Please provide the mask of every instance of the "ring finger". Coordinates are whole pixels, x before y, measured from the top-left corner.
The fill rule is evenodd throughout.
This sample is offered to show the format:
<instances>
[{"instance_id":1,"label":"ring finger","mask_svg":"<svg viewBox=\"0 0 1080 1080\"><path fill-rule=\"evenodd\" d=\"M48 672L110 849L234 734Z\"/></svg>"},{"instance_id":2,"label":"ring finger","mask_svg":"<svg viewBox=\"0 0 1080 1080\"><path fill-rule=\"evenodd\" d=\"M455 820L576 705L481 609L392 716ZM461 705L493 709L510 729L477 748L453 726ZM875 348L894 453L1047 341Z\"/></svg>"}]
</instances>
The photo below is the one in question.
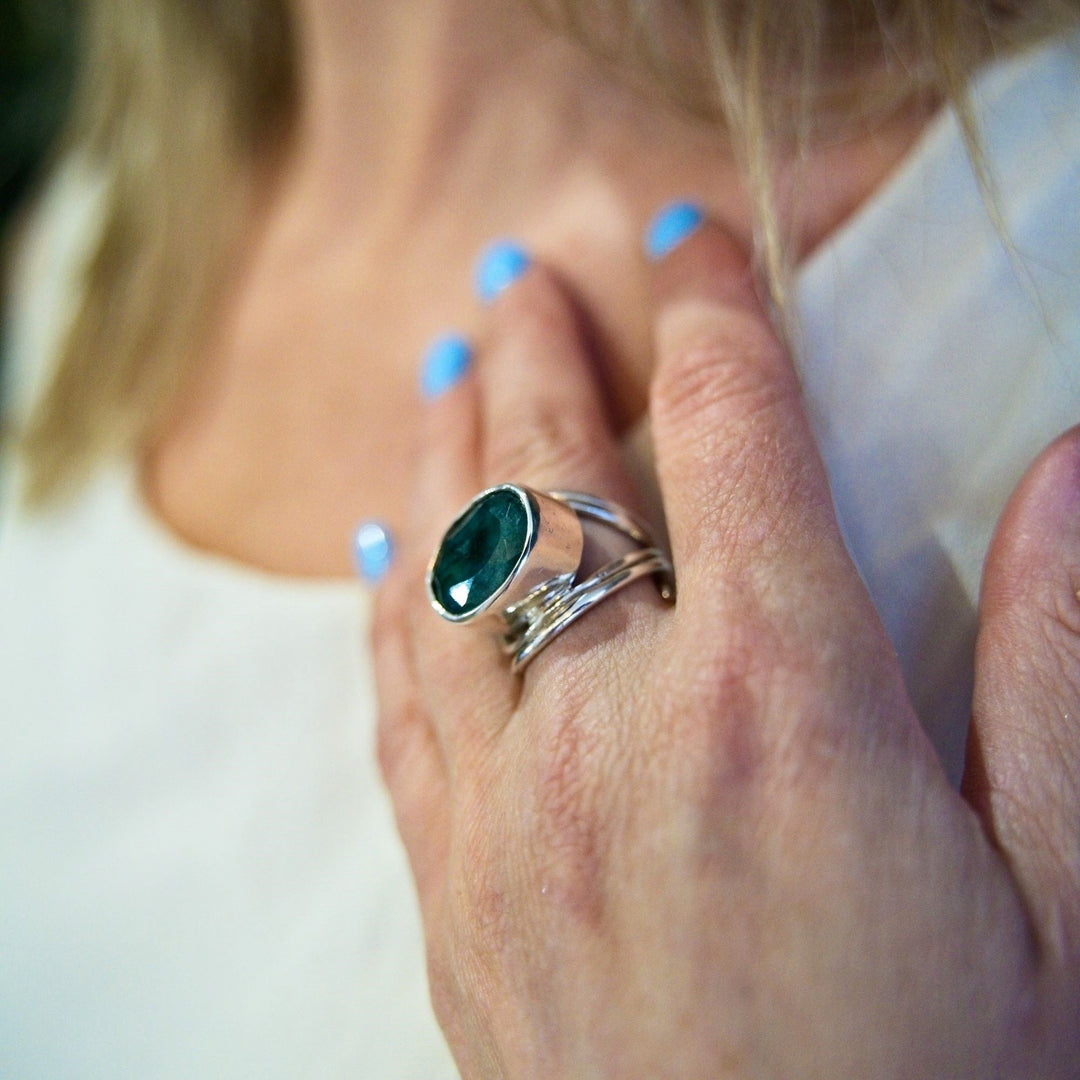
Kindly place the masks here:
<instances>
[{"instance_id":1,"label":"ring finger","mask_svg":"<svg viewBox=\"0 0 1080 1080\"><path fill-rule=\"evenodd\" d=\"M577 311L554 273L534 263L495 301L473 374L480 437L478 489L504 483L526 485L537 490L577 489L635 509L637 495L623 466ZM429 609L418 613L415 627L418 660L433 685L452 686L459 705L443 722L455 728L445 736L451 740L491 730L491 664L497 664L500 677L510 679L508 660L476 640L478 635L433 618ZM576 628L526 669L526 692L539 671L550 670L557 655L574 656L596 642L615 639L626 618L621 604L614 601L589 614L583 630ZM447 468L436 447L425 448L420 462L421 486L430 491L432 479ZM428 512L428 522L418 531L436 536L448 524L447 515ZM472 690L485 685L486 701ZM434 403L442 411L445 401Z\"/></svg>"}]
</instances>

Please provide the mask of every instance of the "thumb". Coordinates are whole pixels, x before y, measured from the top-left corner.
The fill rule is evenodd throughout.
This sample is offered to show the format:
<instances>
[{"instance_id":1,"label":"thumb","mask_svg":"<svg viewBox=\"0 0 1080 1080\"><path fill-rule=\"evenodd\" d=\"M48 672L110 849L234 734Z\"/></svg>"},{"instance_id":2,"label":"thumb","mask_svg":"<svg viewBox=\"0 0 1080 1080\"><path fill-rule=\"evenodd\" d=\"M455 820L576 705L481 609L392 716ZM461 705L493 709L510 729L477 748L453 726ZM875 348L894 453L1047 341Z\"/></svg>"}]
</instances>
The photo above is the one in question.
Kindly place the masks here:
<instances>
[{"instance_id":1,"label":"thumb","mask_svg":"<svg viewBox=\"0 0 1080 1080\"><path fill-rule=\"evenodd\" d=\"M1080 430L1078 426L1059 438L1034 462L1013 494L1000 521L985 566L980 603L972 726L964 790L1009 864L1025 897L1044 947L1069 966L1080 966Z\"/></svg>"}]
</instances>

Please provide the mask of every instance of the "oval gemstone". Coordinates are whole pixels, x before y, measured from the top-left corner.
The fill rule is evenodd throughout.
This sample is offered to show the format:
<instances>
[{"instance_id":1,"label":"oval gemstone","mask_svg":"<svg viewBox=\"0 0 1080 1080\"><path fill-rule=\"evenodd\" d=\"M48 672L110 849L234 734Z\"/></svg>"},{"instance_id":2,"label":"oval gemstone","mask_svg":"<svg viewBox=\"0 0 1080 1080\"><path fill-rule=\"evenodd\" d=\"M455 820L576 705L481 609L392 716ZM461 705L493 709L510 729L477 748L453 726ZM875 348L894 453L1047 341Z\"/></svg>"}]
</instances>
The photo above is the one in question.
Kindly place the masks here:
<instances>
[{"instance_id":1,"label":"oval gemstone","mask_svg":"<svg viewBox=\"0 0 1080 1080\"><path fill-rule=\"evenodd\" d=\"M476 611L503 586L516 570L529 542L529 515L523 500L525 496L510 487L494 489L475 500L448 530L437 553L430 576L432 595L447 613L455 617L466 616Z\"/></svg>"}]
</instances>

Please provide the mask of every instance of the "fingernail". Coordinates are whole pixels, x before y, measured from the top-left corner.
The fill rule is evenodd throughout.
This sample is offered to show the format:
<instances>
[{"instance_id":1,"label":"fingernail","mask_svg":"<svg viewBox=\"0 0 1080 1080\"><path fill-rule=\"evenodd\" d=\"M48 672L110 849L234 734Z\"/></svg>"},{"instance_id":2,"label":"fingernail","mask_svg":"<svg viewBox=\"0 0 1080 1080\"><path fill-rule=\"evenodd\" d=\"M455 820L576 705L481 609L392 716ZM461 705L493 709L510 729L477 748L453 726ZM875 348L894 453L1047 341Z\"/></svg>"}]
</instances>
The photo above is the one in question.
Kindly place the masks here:
<instances>
[{"instance_id":1,"label":"fingernail","mask_svg":"<svg viewBox=\"0 0 1080 1080\"><path fill-rule=\"evenodd\" d=\"M359 525L354 537L354 557L358 575L370 584L377 584L385 575L391 564L393 557L393 543L388 529L379 522L371 521Z\"/></svg>"},{"instance_id":2,"label":"fingernail","mask_svg":"<svg viewBox=\"0 0 1080 1080\"><path fill-rule=\"evenodd\" d=\"M656 261L670 253L698 229L705 219L703 211L696 204L684 201L672 203L661 210L653 219L646 231L644 241L645 252L650 259Z\"/></svg>"},{"instance_id":3,"label":"fingernail","mask_svg":"<svg viewBox=\"0 0 1080 1080\"><path fill-rule=\"evenodd\" d=\"M478 296L483 303L491 303L507 288L525 273L532 262L528 254L518 243L504 239L493 244L483 252L477 263L474 280L475 289Z\"/></svg>"},{"instance_id":4,"label":"fingernail","mask_svg":"<svg viewBox=\"0 0 1080 1080\"><path fill-rule=\"evenodd\" d=\"M468 371L473 353L470 346L460 335L448 334L436 338L428 348L422 363L421 376L421 390L426 398L437 398L458 383Z\"/></svg>"}]
</instances>

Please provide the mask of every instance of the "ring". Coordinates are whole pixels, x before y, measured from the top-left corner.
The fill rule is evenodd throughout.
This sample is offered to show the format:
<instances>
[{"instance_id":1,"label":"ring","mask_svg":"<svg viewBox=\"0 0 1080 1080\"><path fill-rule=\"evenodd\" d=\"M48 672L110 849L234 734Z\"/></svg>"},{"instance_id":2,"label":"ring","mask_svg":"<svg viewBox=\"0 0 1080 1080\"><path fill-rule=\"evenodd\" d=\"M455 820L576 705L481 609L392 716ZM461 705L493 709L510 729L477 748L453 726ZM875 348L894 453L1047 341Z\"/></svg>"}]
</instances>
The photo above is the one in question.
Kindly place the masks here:
<instances>
[{"instance_id":1,"label":"ring","mask_svg":"<svg viewBox=\"0 0 1080 1080\"><path fill-rule=\"evenodd\" d=\"M447 529L427 570L426 583L430 602L439 616L458 624L490 617L500 631L506 652L512 655L512 672L517 673L555 637L602 600L640 578L652 575L663 600L674 600L674 578L670 560L655 543L649 528L620 506L594 496L572 491L538 491L521 485L503 484L484 490L469 503ZM586 545L583 521L597 523L615 531L632 544L633 549L590 573L583 573L582 558Z\"/></svg>"}]
</instances>

